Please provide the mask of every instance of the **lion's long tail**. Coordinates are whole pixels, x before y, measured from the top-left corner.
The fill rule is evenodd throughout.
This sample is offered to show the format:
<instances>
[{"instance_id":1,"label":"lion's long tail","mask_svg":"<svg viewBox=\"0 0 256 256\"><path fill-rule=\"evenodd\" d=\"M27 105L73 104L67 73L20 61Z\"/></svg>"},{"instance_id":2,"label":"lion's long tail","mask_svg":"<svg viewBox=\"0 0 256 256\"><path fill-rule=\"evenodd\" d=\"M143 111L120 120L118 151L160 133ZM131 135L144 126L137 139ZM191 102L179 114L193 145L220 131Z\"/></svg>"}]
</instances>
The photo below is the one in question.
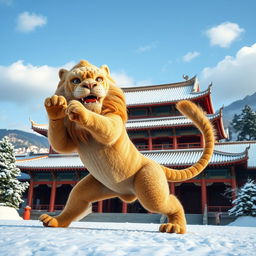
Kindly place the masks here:
<instances>
[{"instance_id":1,"label":"lion's long tail","mask_svg":"<svg viewBox=\"0 0 256 256\"><path fill-rule=\"evenodd\" d=\"M194 177L204 170L212 156L214 148L214 140L215 140L213 127L210 122L204 114L202 110L195 104L187 100L183 100L177 104L177 109L184 115L193 121L196 126L202 133L204 137L205 142L205 146L201 157L198 162L187 168L179 170L169 168L162 166L165 172L168 181L178 182L190 179Z\"/></svg>"}]
</instances>

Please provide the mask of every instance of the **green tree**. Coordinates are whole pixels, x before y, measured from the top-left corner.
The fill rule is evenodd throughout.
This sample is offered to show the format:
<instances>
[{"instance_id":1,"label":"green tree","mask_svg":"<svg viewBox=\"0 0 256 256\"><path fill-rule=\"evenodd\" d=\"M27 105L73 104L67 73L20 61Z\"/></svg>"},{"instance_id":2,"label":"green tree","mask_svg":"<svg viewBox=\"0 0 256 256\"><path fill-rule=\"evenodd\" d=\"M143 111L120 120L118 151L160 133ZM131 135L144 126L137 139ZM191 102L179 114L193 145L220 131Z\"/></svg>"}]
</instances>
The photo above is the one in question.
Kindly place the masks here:
<instances>
[{"instance_id":1,"label":"green tree","mask_svg":"<svg viewBox=\"0 0 256 256\"><path fill-rule=\"evenodd\" d=\"M9 142L7 137L4 137L0 142L0 206L7 206L12 207L18 209L21 202L23 202L22 198L22 193L26 190L29 185L27 182L21 183L17 178L20 174L20 169L17 168L15 164L14 149L11 143Z\"/></svg>"},{"instance_id":2,"label":"green tree","mask_svg":"<svg viewBox=\"0 0 256 256\"><path fill-rule=\"evenodd\" d=\"M242 113L240 114L235 114L232 121L232 125L235 131L238 133L237 140L241 140L243 141L247 140L247 141L256 139L256 112L252 110L252 109L250 106L246 105L245 106L242 110Z\"/></svg>"}]
</instances>

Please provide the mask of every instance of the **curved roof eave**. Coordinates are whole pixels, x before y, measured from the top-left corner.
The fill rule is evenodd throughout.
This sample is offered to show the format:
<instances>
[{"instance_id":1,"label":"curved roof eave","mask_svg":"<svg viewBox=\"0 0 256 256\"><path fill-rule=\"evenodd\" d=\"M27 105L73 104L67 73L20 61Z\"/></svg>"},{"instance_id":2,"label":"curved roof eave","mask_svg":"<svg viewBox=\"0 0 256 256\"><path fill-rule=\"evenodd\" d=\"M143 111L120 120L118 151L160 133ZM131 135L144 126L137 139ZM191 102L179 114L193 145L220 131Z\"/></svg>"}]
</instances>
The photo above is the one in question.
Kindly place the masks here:
<instances>
[{"instance_id":1,"label":"curved roof eave","mask_svg":"<svg viewBox=\"0 0 256 256\"><path fill-rule=\"evenodd\" d=\"M196 76L191 77L193 78L180 82L164 84L154 85L141 86L127 87L121 87L121 89L125 92L131 92L147 90L152 90L168 88L179 87L191 85L193 85L193 89L195 90L196 82L197 79Z\"/></svg>"},{"instance_id":2,"label":"curved roof eave","mask_svg":"<svg viewBox=\"0 0 256 256\"><path fill-rule=\"evenodd\" d=\"M180 92L173 98L166 98L166 95L169 95L167 94L160 93L165 96L164 100L163 98L159 98L160 92L156 90L158 97L157 99L155 95L151 96L150 94L151 99L145 99L144 100L143 95L134 95L130 95L126 103L128 108L131 107L140 107L150 105L162 105L170 103L174 104L182 100L196 100L201 98L210 95L211 87L209 86L206 90L202 91L193 91L193 87L190 92L187 92L187 94L181 95ZM146 94L149 90L144 90L146 91L140 91L134 92L137 94L142 93ZM129 98L135 100L133 99L137 99L137 101L135 102L129 102ZM138 101L139 98L139 103Z\"/></svg>"},{"instance_id":3,"label":"curved roof eave","mask_svg":"<svg viewBox=\"0 0 256 256\"><path fill-rule=\"evenodd\" d=\"M25 170L29 171L36 170L75 170L84 170L85 168L78 155L66 156L49 156L49 155L43 158L31 159L27 159L23 161L17 161L17 167L23 171ZM142 154L151 159L154 160L160 164L167 166L189 166L196 162L200 157L204 149L181 149L179 150L167 150L145 151L141 152ZM210 161L209 165L232 165L232 164L244 162L248 160L248 150L246 147L246 150L242 152L238 153L232 153L215 150L213 155ZM60 163L60 158L63 160Z\"/></svg>"}]
</instances>

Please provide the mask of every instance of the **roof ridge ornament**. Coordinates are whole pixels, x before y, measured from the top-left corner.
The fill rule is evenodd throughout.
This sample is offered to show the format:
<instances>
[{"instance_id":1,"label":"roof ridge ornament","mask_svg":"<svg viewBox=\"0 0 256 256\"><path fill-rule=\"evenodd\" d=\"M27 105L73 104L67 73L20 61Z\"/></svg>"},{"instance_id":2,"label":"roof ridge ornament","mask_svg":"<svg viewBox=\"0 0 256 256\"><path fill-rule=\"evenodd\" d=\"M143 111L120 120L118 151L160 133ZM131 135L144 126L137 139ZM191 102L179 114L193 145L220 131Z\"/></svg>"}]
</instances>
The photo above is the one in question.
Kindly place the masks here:
<instances>
[{"instance_id":1,"label":"roof ridge ornament","mask_svg":"<svg viewBox=\"0 0 256 256\"><path fill-rule=\"evenodd\" d=\"M187 81L188 79L189 81L189 76L188 75L184 75L183 73L182 78Z\"/></svg>"}]
</instances>

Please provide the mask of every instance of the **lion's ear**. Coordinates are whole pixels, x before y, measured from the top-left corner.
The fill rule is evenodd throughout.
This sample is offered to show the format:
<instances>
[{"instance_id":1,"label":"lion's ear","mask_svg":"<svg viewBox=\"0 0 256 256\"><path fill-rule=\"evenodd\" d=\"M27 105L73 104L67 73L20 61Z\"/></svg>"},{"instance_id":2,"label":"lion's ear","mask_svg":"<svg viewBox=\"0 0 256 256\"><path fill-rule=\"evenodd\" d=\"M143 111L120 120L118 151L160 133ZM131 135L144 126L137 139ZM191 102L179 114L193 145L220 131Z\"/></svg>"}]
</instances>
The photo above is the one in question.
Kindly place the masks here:
<instances>
[{"instance_id":1,"label":"lion's ear","mask_svg":"<svg viewBox=\"0 0 256 256\"><path fill-rule=\"evenodd\" d=\"M69 70L64 69L60 69L59 72L59 77L61 81L64 76L68 71Z\"/></svg>"},{"instance_id":2,"label":"lion's ear","mask_svg":"<svg viewBox=\"0 0 256 256\"><path fill-rule=\"evenodd\" d=\"M108 76L110 74L110 70L108 66L107 65L103 65L99 68L105 71Z\"/></svg>"}]
</instances>

